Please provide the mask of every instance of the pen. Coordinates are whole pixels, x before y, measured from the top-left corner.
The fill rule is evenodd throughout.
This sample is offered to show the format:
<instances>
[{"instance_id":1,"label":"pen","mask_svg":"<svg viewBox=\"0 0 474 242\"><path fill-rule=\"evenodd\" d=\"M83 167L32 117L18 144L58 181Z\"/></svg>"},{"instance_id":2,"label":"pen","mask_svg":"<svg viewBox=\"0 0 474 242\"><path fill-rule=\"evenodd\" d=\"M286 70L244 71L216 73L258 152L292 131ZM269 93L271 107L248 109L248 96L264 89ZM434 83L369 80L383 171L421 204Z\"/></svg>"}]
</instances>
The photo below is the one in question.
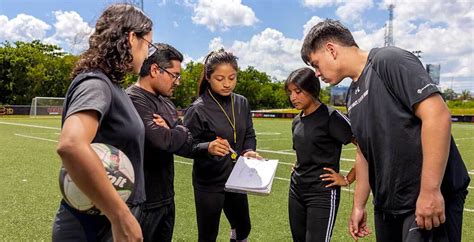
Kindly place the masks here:
<instances>
[{"instance_id":1,"label":"pen","mask_svg":"<svg viewBox=\"0 0 474 242\"><path fill-rule=\"evenodd\" d=\"M231 153L231 157L234 161L237 157L237 153L236 151L232 149L233 148L229 146L229 150L232 154ZM224 139L219 136L216 136L217 139L222 140Z\"/></svg>"}]
</instances>

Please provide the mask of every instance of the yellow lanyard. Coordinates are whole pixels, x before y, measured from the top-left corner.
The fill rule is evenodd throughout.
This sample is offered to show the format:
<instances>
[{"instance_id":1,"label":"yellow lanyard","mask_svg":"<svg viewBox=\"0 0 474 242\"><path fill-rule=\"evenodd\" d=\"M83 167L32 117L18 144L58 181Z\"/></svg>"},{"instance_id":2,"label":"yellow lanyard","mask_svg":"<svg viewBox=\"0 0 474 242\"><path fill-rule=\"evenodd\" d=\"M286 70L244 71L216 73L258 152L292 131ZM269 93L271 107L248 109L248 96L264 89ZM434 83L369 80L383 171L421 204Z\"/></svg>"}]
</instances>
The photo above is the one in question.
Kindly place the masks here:
<instances>
[{"instance_id":1,"label":"yellow lanyard","mask_svg":"<svg viewBox=\"0 0 474 242\"><path fill-rule=\"evenodd\" d=\"M232 110L233 122L232 122L227 114L224 109L218 101L213 95L209 89L208 90L208 91L213 100L215 101L220 108L221 110L225 115L231 126L233 130L234 140L235 145L236 143L236 130L235 123L236 125L235 119L234 104L233 97L233 93L231 93L231 106Z\"/></svg>"}]
</instances>

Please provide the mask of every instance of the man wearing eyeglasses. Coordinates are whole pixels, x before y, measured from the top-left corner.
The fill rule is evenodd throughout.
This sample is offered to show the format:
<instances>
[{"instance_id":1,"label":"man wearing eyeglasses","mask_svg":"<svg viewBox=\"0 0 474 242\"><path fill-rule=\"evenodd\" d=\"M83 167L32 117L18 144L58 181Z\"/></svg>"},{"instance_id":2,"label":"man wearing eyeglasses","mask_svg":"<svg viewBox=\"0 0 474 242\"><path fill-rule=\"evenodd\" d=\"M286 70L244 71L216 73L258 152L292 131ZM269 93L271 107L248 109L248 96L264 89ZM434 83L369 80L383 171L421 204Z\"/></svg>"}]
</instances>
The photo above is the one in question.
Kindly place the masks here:
<instances>
[{"instance_id":1,"label":"man wearing eyeglasses","mask_svg":"<svg viewBox=\"0 0 474 242\"><path fill-rule=\"evenodd\" d=\"M173 154L188 155L192 148L192 137L187 128L181 125L175 106L169 98L180 82L181 63L184 56L172 46L165 44L150 44L149 56L143 63L138 81L126 90L143 121L145 128L145 142L144 165L146 200L142 214L139 222L143 232L144 241L171 241L172 237L175 218L174 191L174 159Z\"/></svg>"}]
</instances>

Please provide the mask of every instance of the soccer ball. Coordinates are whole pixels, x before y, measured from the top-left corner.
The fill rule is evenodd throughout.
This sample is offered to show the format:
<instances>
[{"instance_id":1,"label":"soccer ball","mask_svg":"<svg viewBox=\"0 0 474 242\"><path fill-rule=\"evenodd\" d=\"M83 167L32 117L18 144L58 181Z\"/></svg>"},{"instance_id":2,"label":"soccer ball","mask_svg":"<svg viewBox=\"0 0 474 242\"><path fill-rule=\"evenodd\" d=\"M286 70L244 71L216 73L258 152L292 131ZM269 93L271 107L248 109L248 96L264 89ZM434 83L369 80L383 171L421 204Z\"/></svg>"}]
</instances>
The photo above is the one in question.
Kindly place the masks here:
<instances>
[{"instance_id":1,"label":"soccer ball","mask_svg":"<svg viewBox=\"0 0 474 242\"><path fill-rule=\"evenodd\" d=\"M132 192L134 187L134 180L135 180L133 167L130 160L128 158L122 151L110 145L101 143L93 143L91 146L101 160L107 175L111 182L123 201L127 200ZM100 212L91 201L76 185L63 166L60 171L59 181L61 192L66 203L77 210L90 214L100 214Z\"/></svg>"}]
</instances>

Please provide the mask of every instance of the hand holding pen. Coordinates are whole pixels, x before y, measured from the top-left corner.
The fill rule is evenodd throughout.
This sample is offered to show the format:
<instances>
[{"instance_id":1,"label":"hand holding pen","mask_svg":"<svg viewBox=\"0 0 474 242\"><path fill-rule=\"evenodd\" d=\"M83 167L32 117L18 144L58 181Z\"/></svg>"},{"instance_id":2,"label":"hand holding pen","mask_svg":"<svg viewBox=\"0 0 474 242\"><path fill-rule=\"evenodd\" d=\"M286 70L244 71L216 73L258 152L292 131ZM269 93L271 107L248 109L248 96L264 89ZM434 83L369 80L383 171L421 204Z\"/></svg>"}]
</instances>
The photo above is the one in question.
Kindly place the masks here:
<instances>
[{"instance_id":1,"label":"hand holding pen","mask_svg":"<svg viewBox=\"0 0 474 242\"><path fill-rule=\"evenodd\" d=\"M217 137L215 140L209 143L208 150L209 154L219 156L225 156L230 153L229 152L230 145L227 140Z\"/></svg>"},{"instance_id":2,"label":"hand holding pen","mask_svg":"<svg viewBox=\"0 0 474 242\"><path fill-rule=\"evenodd\" d=\"M225 142L227 145L228 151L230 151L231 155L231 159L234 160L236 160L238 155L236 151L232 149L232 148L226 139L224 139L218 136L216 136L216 140L219 140Z\"/></svg>"}]
</instances>

